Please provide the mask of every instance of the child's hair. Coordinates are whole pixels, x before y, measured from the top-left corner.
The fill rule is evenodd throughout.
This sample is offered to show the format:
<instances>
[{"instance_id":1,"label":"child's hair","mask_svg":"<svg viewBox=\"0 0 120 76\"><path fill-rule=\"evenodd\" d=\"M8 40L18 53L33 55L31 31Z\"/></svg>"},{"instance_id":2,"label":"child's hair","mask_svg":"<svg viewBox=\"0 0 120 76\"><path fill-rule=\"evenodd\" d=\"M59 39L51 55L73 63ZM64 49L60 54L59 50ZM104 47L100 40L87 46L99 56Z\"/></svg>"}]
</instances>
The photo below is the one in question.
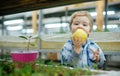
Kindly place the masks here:
<instances>
[{"instance_id":1,"label":"child's hair","mask_svg":"<svg viewBox=\"0 0 120 76\"><path fill-rule=\"evenodd\" d=\"M88 11L76 11L78 12L74 12L71 16L70 23L69 27L70 26L71 29L71 25L73 21L73 19L77 16L87 16L90 21L91 31L93 27L93 19L89 13Z\"/></svg>"}]
</instances>

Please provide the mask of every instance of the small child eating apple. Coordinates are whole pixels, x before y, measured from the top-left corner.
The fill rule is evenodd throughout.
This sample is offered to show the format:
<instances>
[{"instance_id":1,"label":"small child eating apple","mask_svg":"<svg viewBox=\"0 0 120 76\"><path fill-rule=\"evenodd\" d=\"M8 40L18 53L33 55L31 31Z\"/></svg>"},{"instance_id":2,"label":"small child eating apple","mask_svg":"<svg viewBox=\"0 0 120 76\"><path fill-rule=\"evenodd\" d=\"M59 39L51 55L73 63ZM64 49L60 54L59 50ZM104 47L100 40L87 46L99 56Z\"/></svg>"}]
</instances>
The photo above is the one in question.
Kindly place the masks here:
<instances>
[{"instance_id":1,"label":"small child eating apple","mask_svg":"<svg viewBox=\"0 0 120 76\"><path fill-rule=\"evenodd\" d=\"M88 38L90 33L92 32L93 22L92 18L88 12L86 11L79 11L77 12L76 12L72 14L69 27L70 27L70 30L72 34L71 39L66 42L63 47L61 53L61 62L64 66L65 65L76 67L83 68L83 69L87 68L91 69L95 69L96 67L102 69L104 68L104 64L105 60L106 60L103 52L99 46L94 42L89 40Z\"/></svg>"}]
</instances>

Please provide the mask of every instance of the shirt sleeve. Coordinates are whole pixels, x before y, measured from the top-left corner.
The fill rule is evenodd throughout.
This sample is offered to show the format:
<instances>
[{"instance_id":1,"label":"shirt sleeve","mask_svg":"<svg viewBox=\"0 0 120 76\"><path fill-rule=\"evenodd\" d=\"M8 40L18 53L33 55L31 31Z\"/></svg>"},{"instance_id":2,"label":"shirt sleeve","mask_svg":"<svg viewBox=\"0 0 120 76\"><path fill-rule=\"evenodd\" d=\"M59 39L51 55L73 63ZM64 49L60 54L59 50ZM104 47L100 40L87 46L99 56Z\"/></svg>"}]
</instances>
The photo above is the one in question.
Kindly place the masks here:
<instances>
[{"instance_id":1,"label":"shirt sleeve","mask_svg":"<svg viewBox=\"0 0 120 76\"><path fill-rule=\"evenodd\" d=\"M67 42L62 49L61 54L61 63L65 65L68 65L75 66L79 59L79 54L78 54L73 51L73 47L71 43L69 42Z\"/></svg>"}]
</instances>

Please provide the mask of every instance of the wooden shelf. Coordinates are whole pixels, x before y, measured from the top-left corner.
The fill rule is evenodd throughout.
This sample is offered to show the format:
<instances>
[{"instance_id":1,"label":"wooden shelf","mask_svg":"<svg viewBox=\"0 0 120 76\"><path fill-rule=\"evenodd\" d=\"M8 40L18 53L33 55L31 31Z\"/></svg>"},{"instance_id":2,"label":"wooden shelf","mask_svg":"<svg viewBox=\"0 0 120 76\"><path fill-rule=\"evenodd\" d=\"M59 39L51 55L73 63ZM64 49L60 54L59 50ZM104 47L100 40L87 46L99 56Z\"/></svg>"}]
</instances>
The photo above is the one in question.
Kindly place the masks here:
<instances>
[{"instance_id":1,"label":"wooden shelf","mask_svg":"<svg viewBox=\"0 0 120 76\"><path fill-rule=\"evenodd\" d=\"M0 3L0 8L1 6L0 11L1 11L0 14L1 16L4 15L12 14L17 13L28 11L36 10L40 9L53 7L65 5L76 3L84 2L88 2L88 1L89 0L68 0L70 1L66 0L18 0L20 1L16 0L1 0ZM90 0L89 3L91 1L97 1L95 0Z\"/></svg>"}]
</instances>

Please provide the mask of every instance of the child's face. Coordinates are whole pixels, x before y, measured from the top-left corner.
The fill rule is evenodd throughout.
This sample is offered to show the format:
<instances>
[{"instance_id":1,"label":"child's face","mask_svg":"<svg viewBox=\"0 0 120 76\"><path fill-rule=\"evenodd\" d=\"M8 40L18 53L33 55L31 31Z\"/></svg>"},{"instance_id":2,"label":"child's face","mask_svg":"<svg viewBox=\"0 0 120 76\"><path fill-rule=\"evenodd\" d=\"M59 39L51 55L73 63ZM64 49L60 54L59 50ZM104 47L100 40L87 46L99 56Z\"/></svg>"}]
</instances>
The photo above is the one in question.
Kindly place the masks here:
<instances>
[{"instance_id":1,"label":"child's face","mask_svg":"<svg viewBox=\"0 0 120 76\"><path fill-rule=\"evenodd\" d=\"M83 29L88 35L91 31L90 28L91 30L90 23L90 19L89 21L88 17L84 16L76 16L73 20L73 21L70 28L71 32L73 33L78 29Z\"/></svg>"}]
</instances>

